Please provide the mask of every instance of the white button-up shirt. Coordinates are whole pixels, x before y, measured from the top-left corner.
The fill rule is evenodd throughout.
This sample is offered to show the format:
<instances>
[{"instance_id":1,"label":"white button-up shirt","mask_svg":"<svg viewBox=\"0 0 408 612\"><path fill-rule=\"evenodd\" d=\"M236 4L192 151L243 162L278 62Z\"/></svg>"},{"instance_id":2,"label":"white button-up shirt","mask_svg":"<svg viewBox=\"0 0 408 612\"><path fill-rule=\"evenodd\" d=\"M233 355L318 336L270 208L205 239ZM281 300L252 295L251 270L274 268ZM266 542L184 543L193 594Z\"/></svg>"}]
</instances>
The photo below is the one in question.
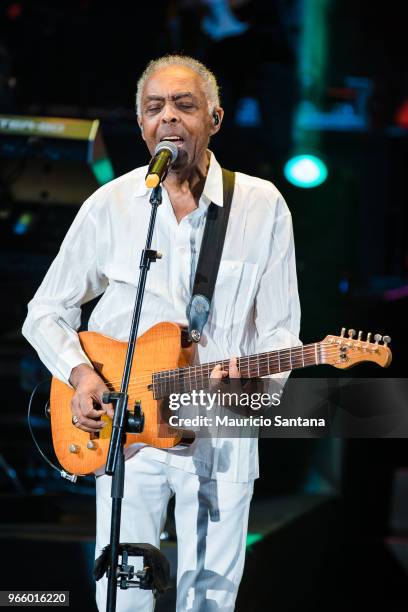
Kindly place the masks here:
<instances>
[{"instance_id":1,"label":"white button-up shirt","mask_svg":"<svg viewBox=\"0 0 408 612\"><path fill-rule=\"evenodd\" d=\"M145 243L151 208L149 201L150 191L145 186L146 166L136 169L101 187L83 204L67 234L56 257L29 306L23 332L53 375L67 383L73 366L89 361L80 345L76 331L80 327L81 304L103 294L90 317L88 329L124 341L128 339L139 274L140 255ZM197 349L197 361L202 363L297 345L300 317L291 216L284 199L271 182L236 172L235 187L223 252L209 318ZM163 187L163 202L158 211L152 246L163 254L162 259L153 264L148 275L139 328L139 336L158 322L169 321L187 325L186 308L190 298L209 202L223 206L222 169L212 153L209 169L198 208L177 222L167 191ZM156 459L200 475L237 482L245 482L258 476L257 440L245 438L223 439L197 439L189 449L149 450Z\"/></svg>"}]
</instances>

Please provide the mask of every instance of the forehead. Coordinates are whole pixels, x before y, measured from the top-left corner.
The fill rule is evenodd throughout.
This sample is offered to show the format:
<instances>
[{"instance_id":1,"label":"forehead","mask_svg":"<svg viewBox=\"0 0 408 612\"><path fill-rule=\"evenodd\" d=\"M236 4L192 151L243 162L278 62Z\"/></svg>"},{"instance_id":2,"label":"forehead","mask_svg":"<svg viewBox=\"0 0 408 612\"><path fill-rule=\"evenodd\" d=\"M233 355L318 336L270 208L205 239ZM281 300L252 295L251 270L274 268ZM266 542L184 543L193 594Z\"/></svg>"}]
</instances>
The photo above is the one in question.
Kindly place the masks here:
<instances>
[{"instance_id":1,"label":"forehead","mask_svg":"<svg viewBox=\"0 0 408 612\"><path fill-rule=\"evenodd\" d=\"M203 83L200 75L190 68L182 66L176 65L158 69L149 76L144 85L142 93L142 98L152 95L162 96L166 97L175 95L181 92L189 92L197 96L205 96Z\"/></svg>"}]
</instances>

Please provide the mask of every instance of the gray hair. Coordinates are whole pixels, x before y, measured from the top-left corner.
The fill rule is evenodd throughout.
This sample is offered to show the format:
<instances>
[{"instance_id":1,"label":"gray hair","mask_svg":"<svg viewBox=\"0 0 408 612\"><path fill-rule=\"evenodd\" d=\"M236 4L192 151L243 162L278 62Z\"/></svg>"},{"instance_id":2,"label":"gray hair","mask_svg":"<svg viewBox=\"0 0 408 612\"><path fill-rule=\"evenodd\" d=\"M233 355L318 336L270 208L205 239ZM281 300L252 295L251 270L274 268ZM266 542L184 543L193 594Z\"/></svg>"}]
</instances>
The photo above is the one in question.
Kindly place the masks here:
<instances>
[{"instance_id":1,"label":"gray hair","mask_svg":"<svg viewBox=\"0 0 408 612\"><path fill-rule=\"evenodd\" d=\"M141 100L143 88L146 81L156 70L176 65L186 67L194 71L201 77L208 103L209 112L211 115L215 108L220 106L219 89L215 75L201 62L189 56L179 55L172 55L170 54L151 61L149 63L139 79L137 84L136 99L136 112L139 117L141 114Z\"/></svg>"}]
</instances>

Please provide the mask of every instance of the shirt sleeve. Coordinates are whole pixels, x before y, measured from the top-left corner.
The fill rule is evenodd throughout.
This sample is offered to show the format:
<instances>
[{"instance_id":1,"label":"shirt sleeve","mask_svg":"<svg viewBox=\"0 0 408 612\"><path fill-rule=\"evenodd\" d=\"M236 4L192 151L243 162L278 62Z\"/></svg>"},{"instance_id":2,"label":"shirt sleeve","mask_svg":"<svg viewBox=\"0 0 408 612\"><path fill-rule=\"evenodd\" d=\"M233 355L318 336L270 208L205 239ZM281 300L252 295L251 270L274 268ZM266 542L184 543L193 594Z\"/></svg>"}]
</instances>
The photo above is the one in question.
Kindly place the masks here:
<instances>
[{"instance_id":1,"label":"shirt sleeve","mask_svg":"<svg viewBox=\"0 0 408 612\"><path fill-rule=\"evenodd\" d=\"M276 208L276 215L269 247L269 256L260 282L255 301L255 322L257 333L257 352L263 352L300 345L299 335L300 323L300 306L298 293L296 269L294 241L291 215L283 197L279 195ZM288 377L289 373L272 375L273 378L278 378L284 380ZM265 377L265 386L267 386L267 379L272 377Z\"/></svg>"},{"instance_id":2,"label":"shirt sleeve","mask_svg":"<svg viewBox=\"0 0 408 612\"><path fill-rule=\"evenodd\" d=\"M94 206L94 200L92 196L82 206L68 231L59 251L34 297L28 305L28 314L22 328L22 333L35 349L42 361L54 376L67 383L72 369L81 363L91 364L81 347L77 333L81 320L81 305L103 293L107 286L107 280L98 270L97 259L96 228Z\"/></svg>"}]
</instances>

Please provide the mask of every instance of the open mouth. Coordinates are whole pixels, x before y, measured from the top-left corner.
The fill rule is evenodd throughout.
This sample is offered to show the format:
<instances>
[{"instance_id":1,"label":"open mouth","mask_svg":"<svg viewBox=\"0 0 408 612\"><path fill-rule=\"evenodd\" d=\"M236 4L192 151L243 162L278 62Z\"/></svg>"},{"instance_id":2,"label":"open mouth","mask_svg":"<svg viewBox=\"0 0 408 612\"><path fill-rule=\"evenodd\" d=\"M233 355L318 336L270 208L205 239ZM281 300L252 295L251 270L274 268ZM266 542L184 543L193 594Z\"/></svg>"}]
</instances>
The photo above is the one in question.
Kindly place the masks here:
<instances>
[{"instance_id":1,"label":"open mouth","mask_svg":"<svg viewBox=\"0 0 408 612\"><path fill-rule=\"evenodd\" d=\"M177 146L181 146L184 142L184 140L181 136L177 136L173 135L171 136L165 136L161 138L160 142L165 141L169 141L174 142Z\"/></svg>"}]
</instances>

